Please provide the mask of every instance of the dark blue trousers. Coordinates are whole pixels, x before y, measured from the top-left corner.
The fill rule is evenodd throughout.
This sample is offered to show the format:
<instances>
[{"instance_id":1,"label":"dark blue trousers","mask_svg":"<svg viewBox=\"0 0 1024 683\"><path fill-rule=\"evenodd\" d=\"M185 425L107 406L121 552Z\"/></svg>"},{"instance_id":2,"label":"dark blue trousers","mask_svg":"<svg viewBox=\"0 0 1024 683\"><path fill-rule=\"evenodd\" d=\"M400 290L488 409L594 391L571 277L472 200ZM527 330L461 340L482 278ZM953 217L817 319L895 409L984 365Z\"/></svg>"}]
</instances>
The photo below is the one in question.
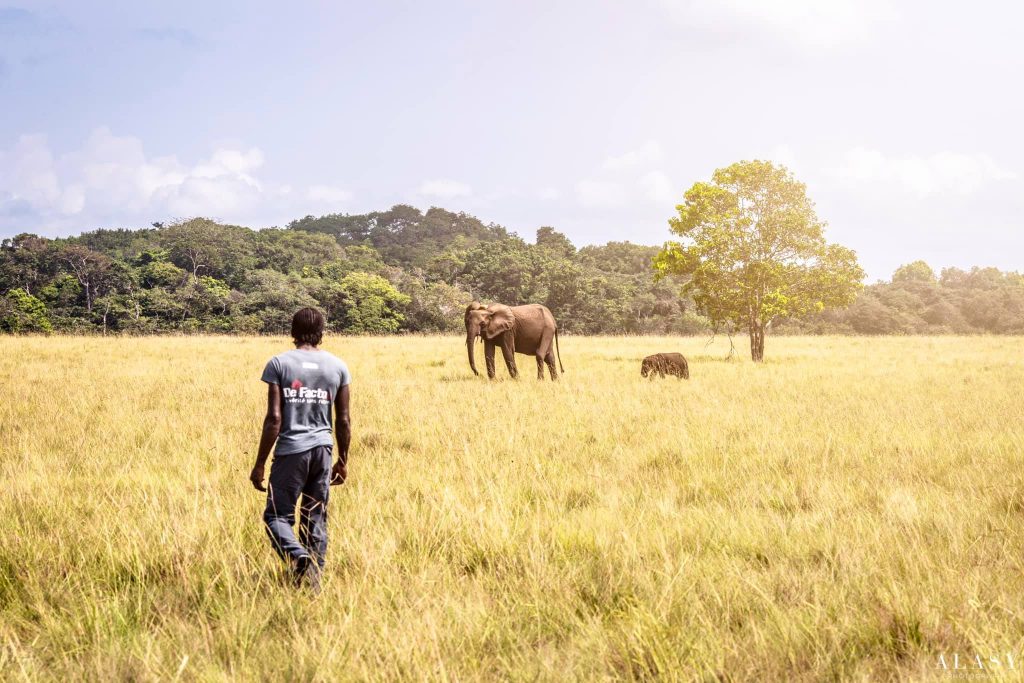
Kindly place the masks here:
<instances>
[{"instance_id":1,"label":"dark blue trousers","mask_svg":"<svg viewBox=\"0 0 1024 683\"><path fill-rule=\"evenodd\" d=\"M303 556L311 555L322 569L324 565L327 548L327 508L332 460L332 446L318 446L308 451L274 457L269 478L267 505L263 517L268 535L275 549L282 559L294 561ZM295 511L301 495L301 502L298 540L294 532Z\"/></svg>"}]
</instances>

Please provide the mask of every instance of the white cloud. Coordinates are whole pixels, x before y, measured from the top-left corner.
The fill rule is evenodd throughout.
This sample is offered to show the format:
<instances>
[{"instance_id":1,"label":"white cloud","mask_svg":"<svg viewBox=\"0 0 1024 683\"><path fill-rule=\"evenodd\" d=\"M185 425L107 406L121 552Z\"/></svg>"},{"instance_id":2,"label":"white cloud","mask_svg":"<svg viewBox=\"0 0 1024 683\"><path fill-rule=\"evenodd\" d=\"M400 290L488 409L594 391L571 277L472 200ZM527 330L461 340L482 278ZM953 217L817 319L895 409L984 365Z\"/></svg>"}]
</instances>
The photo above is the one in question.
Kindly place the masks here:
<instances>
[{"instance_id":1,"label":"white cloud","mask_svg":"<svg viewBox=\"0 0 1024 683\"><path fill-rule=\"evenodd\" d=\"M41 135L22 135L10 152L0 152L0 189L10 196L9 201L19 200L30 203L56 201L60 195L60 186L54 167L54 160L45 137Z\"/></svg>"},{"instance_id":2,"label":"white cloud","mask_svg":"<svg viewBox=\"0 0 1024 683\"><path fill-rule=\"evenodd\" d=\"M561 192L557 188L549 187L545 187L540 189L537 193L538 198L542 200L549 201L556 200L561 196Z\"/></svg>"},{"instance_id":3,"label":"white cloud","mask_svg":"<svg viewBox=\"0 0 1024 683\"><path fill-rule=\"evenodd\" d=\"M608 157L602 164L603 170L613 171L632 168L651 164L660 161L663 155L661 146L657 141L651 140L639 147L617 156Z\"/></svg>"},{"instance_id":4,"label":"white cloud","mask_svg":"<svg viewBox=\"0 0 1024 683\"><path fill-rule=\"evenodd\" d=\"M346 190L326 185L315 185L300 193L293 193L290 187L263 182L257 176L266 160L259 148L240 149L224 147L215 149L209 157L192 164L182 163L176 156L146 157L141 139L116 135L103 126L93 131L80 148L56 157L44 135L23 135L9 152L0 151L0 230L31 217L34 226L44 229L72 225L78 229L195 215L203 215L235 221L334 207L352 197Z\"/></svg>"},{"instance_id":5,"label":"white cloud","mask_svg":"<svg viewBox=\"0 0 1024 683\"><path fill-rule=\"evenodd\" d=\"M780 165L785 167L799 177L797 156L789 145L783 144L779 144L772 147L766 160L770 161L776 165Z\"/></svg>"},{"instance_id":6,"label":"white cloud","mask_svg":"<svg viewBox=\"0 0 1024 683\"><path fill-rule=\"evenodd\" d=\"M417 194L428 198L449 199L460 197L466 197L472 195L472 188L467 184L451 179L434 179L425 181L418 187Z\"/></svg>"},{"instance_id":7,"label":"white cloud","mask_svg":"<svg viewBox=\"0 0 1024 683\"><path fill-rule=\"evenodd\" d=\"M846 186L858 186L871 185L893 187L923 197L938 193L971 194L989 183L1016 179L1018 174L1002 167L987 154L972 154L944 151L926 156L887 156L880 151L863 147L856 147L848 152L842 165L832 170L831 174Z\"/></svg>"},{"instance_id":8,"label":"white cloud","mask_svg":"<svg viewBox=\"0 0 1024 683\"><path fill-rule=\"evenodd\" d=\"M677 199L672 182L664 172L658 171L652 171L640 177L638 183L645 198L653 202L670 203L675 199ZM681 192L678 198L681 199Z\"/></svg>"},{"instance_id":9,"label":"white cloud","mask_svg":"<svg viewBox=\"0 0 1024 683\"><path fill-rule=\"evenodd\" d=\"M674 195L672 182L664 172L654 167L664 156L660 142L649 140L639 147L605 159L593 175L576 183L574 189L577 202L585 208L620 208L642 203L671 203Z\"/></svg>"},{"instance_id":10,"label":"white cloud","mask_svg":"<svg viewBox=\"0 0 1024 683\"><path fill-rule=\"evenodd\" d=\"M670 17L683 26L721 34L745 34L757 36L765 35L807 47L828 48L864 40L880 25L899 18L892 0L721 0L711 3L692 0L657 0Z\"/></svg>"},{"instance_id":11,"label":"white cloud","mask_svg":"<svg viewBox=\"0 0 1024 683\"><path fill-rule=\"evenodd\" d=\"M209 160L196 166L192 171L192 176L206 178L218 178L228 176L235 176L258 188L259 184L249 173L262 167L264 160L263 152L256 147L245 151L226 149L218 149Z\"/></svg>"},{"instance_id":12,"label":"white cloud","mask_svg":"<svg viewBox=\"0 0 1024 683\"><path fill-rule=\"evenodd\" d=\"M341 204L347 202L352 199L353 194L349 191L341 188L323 185L314 185L307 190L306 195L310 200L332 204Z\"/></svg>"},{"instance_id":13,"label":"white cloud","mask_svg":"<svg viewBox=\"0 0 1024 683\"><path fill-rule=\"evenodd\" d=\"M629 200L629 194L625 186L620 182L605 180L584 179L575 184L576 197L581 205L588 208L612 208L624 206Z\"/></svg>"}]
</instances>

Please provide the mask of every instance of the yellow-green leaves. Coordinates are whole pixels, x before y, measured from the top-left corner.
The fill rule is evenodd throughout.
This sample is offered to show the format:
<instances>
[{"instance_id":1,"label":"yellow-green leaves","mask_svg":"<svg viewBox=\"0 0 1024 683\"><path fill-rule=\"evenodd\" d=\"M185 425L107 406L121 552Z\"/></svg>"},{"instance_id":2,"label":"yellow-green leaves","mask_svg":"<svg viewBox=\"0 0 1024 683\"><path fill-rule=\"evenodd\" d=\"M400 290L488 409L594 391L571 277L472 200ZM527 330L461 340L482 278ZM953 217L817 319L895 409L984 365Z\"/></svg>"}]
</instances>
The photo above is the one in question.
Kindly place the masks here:
<instances>
[{"instance_id":1,"label":"yellow-green leaves","mask_svg":"<svg viewBox=\"0 0 1024 683\"><path fill-rule=\"evenodd\" d=\"M710 183L697 181L684 195L684 202L676 207L678 215L669 220L670 228L682 241L668 243L653 261L657 277L678 276L685 280L684 290L693 296L699 310L716 325L726 324L750 331L755 361L763 351L763 330L776 318L801 316L827 307L848 305L859 291L864 275L852 250L825 242L823 234L824 223L819 220L803 185L784 167L756 159L716 170Z\"/></svg>"}]
</instances>

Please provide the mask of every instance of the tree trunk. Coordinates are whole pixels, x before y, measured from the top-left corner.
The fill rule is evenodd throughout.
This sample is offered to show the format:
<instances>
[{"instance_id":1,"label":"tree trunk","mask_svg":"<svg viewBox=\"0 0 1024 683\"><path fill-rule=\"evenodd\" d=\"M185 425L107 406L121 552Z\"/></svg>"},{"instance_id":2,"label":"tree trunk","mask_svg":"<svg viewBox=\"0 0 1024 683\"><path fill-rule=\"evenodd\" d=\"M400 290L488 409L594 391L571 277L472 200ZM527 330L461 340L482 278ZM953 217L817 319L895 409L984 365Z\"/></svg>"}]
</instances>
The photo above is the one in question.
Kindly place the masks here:
<instances>
[{"instance_id":1,"label":"tree trunk","mask_svg":"<svg viewBox=\"0 0 1024 683\"><path fill-rule=\"evenodd\" d=\"M754 362L762 362L764 355L764 326L759 322L751 322L749 332L751 352L751 357Z\"/></svg>"}]
</instances>

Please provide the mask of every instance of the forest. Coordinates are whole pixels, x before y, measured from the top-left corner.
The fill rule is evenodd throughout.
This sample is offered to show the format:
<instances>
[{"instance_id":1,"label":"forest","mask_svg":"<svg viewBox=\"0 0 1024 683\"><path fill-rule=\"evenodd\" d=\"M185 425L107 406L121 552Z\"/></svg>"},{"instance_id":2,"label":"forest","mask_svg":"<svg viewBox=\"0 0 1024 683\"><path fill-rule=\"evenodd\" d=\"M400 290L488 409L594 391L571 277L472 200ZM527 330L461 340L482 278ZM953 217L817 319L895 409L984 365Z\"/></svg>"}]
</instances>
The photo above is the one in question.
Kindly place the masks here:
<instances>
[{"instance_id":1,"label":"forest","mask_svg":"<svg viewBox=\"0 0 1024 683\"><path fill-rule=\"evenodd\" d=\"M531 242L498 225L436 207L425 211L399 204L386 211L301 217L283 228L251 229L198 217L139 229L101 229L55 240L26 233L4 239L0 248L0 331L11 333L214 333L273 334L285 332L292 312L309 304L323 309L334 332L357 334L459 331L467 302L542 303L551 308L563 332L579 334L696 334L713 332L690 298L680 294L681 282L670 278L656 279L651 262L661 247L619 242L578 247L552 227L540 227ZM899 268L889 280L867 285L851 306L795 320L776 321L772 334L1024 334L1024 275L987 268L934 270L917 260Z\"/></svg>"}]
</instances>

